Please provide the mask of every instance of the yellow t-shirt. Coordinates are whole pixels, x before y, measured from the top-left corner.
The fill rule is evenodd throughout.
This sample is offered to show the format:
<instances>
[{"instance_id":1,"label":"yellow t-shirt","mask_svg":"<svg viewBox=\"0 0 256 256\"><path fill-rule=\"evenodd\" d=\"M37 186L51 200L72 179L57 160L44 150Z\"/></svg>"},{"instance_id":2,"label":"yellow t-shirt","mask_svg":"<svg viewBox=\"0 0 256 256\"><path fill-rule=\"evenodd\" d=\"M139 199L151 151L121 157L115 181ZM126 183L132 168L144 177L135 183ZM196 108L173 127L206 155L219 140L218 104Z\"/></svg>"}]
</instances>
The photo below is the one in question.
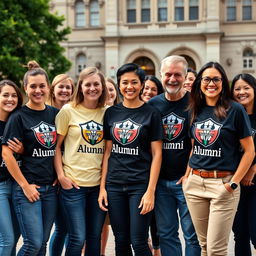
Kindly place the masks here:
<instances>
[{"instance_id":1,"label":"yellow t-shirt","mask_svg":"<svg viewBox=\"0 0 256 256\"><path fill-rule=\"evenodd\" d=\"M65 136L64 143L64 152L62 157L63 167L66 176L70 178L80 186L89 187L99 185L101 176L101 167L104 150L103 129L103 119L106 108L88 109L79 104L80 105L74 106L70 104L65 104L56 117L56 126L58 134Z\"/></svg>"}]
</instances>

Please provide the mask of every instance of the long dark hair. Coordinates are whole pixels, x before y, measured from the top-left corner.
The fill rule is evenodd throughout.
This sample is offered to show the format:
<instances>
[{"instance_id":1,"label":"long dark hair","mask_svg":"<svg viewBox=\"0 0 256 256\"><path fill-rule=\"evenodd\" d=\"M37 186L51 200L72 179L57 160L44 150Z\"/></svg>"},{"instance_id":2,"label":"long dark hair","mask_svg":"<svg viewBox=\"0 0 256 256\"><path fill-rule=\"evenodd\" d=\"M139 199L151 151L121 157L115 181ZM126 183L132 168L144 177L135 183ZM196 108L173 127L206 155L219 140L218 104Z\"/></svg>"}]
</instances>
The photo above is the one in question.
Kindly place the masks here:
<instances>
[{"instance_id":1,"label":"long dark hair","mask_svg":"<svg viewBox=\"0 0 256 256\"><path fill-rule=\"evenodd\" d=\"M231 88L231 93L232 91L231 97L234 101L234 95L233 97L235 84L238 80L242 80L249 84L253 89L254 91L254 101L253 110L253 114L256 114L256 79L251 75L247 73L242 73L235 76L232 81Z\"/></svg>"},{"instance_id":2,"label":"long dark hair","mask_svg":"<svg viewBox=\"0 0 256 256\"><path fill-rule=\"evenodd\" d=\"M225 71L221 65L217 62L208 62L201 68L194 82L192 87L190 100L188 108L191 112L191 122L192 124L199 112L206 104L205 96L201 91L201 83L202 75L205 70L209 68L214 68L218 70L220 72L222 80L222 90L219 97L215 107L214 112L215 115L218 119L225 118L228 110L230 106L231 98L231 94L229 86L229 82L226 74Z\"/></svg>"},{"instance_id":3,"label":"long dark hair","mask_svg":"<svg viewBox=\"0 0 256 256\"><path fill-rule=\"evenodd\" d=\"M164 92L162 85L159 79L156 77L152 75L147 75L145 78L144 83L144 85L146 81L149 80L155 83L156 87L157 87L157 95L158 95Z\"/></svg>"},{"instance_id":4,"label":"long dark hair","mask_svg":"<svg viewBox=\"0 0 256 256\"><path fill-rule=\"evenodd\" d=\"M19 88L18 87L13 81L6 79L5 80L1 80L0 83L0 92L1 92L3 87L8 85L9 86L13 87L17 95L18 100L16 108L12 111L16 111L14 110L18 109L22 106L23 100L23 98Z\"/></svg>"}]
</instances>

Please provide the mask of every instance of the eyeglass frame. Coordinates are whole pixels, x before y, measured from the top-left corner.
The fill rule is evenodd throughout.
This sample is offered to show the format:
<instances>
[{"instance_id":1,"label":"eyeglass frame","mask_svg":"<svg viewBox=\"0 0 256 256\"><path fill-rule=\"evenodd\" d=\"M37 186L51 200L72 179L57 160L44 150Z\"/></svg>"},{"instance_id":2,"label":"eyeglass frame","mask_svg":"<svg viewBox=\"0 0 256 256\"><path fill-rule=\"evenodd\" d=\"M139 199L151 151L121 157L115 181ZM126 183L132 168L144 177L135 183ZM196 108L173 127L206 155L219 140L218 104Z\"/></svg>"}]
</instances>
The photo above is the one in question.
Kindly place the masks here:
<instances>
[{"instance_id":1,"label":"eyeglass frame","mask_svg":"<svg viewBox=\"0 0 256 256\"><path fill-rule=\"evenodd\" d=\"M206 76L207 77L201 77L201 82L205 85L209 85L211 82L211 80L214 84L215 85L221 84L219 83L222 82L223 79L220 77L215 77L211 78ZM202 81L205 79L209 79L209 82L207 83L204 82L206 81ZM216 81L217 78L218 81ZM215 78L215 82L214 80Z\"/></svg>"}]
</instances>

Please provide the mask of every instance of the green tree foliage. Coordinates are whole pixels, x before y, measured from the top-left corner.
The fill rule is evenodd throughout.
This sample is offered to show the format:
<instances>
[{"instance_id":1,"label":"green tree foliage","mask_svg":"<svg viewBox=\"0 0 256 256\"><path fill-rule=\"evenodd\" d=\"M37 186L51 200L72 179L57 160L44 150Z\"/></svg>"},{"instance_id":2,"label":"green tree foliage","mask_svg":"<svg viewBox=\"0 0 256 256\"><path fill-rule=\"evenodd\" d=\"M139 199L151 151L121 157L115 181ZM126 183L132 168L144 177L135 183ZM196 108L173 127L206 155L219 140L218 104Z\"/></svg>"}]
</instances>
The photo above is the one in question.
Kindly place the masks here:
<instances>
[{"instance_id":1,"label":"green tree foliage","mask_svg":"<svg viewBox=\"0 0 256 256\"><path fill-rule=\"evenodd\" d=\"M64 20L64 16L59 16L50 12L49 0L1 0L0 5L0 79L7 78L12 80L19 84L22 79L24 74L27 70L25 66L29 60L36 60L48 73L51 80L55 75L66 72L70 68L71 64L64 56L64 48L60 46L59 42L66 40L67 35L70 33L70 29L62 26Z\"/></svg>"}]
</instances>

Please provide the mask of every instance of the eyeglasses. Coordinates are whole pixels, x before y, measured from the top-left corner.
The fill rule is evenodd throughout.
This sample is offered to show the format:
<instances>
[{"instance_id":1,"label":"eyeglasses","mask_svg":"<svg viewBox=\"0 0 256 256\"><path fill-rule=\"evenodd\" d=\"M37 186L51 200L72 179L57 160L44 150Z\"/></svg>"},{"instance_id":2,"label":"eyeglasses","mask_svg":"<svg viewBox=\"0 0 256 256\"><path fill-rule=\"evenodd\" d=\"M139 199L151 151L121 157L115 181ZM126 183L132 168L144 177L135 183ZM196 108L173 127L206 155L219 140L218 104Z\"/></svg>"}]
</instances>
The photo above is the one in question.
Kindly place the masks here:
<instances>
[{"instance_id":1,"label":"eyeglasses","mask_svg":"<svg viewBox=\"0 0 256 256\"><path fill-rule=\"evenodd\" d=\"M202 77L201 80L204 85L208 85L211 81L216 85L220 84L222 82L222 78L218 77L211 78L209 77Z\"/></svg>"}]
</instances>

